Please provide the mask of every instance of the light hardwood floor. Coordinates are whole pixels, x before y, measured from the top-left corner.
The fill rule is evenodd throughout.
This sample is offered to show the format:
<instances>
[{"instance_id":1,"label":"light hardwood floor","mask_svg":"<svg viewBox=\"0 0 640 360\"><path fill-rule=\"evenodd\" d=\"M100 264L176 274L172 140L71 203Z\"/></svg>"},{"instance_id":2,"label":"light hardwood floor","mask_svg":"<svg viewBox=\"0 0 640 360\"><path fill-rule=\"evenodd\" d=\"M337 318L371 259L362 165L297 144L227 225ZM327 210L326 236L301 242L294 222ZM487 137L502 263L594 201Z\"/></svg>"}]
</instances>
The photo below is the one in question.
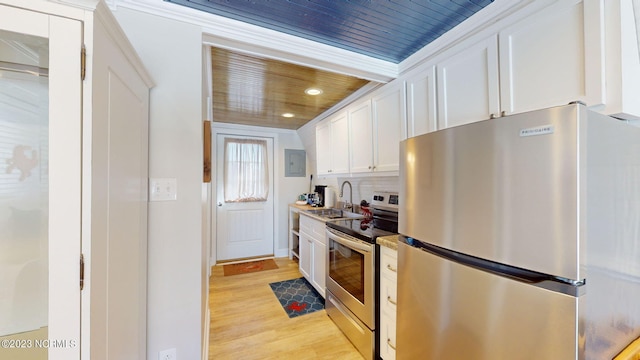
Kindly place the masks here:
<instances>
[{"instance_id":1,"label":"light hardwood floor","mask_svg":"<svg viewBox=\"0 0 640 360\"><path fill-rule=\"evenodd\" d=\"M224 277L222 266L214 266L210 283L209 304L211 312L209 347L209 359L297 359L347 359L362 360L361 356L349 341L335 325L323 310L294 318L289 318L284 311L270 288L269 283L301 277L297 263L286 258L276 259L279 269Z\"/></svg>"}]
</instances>

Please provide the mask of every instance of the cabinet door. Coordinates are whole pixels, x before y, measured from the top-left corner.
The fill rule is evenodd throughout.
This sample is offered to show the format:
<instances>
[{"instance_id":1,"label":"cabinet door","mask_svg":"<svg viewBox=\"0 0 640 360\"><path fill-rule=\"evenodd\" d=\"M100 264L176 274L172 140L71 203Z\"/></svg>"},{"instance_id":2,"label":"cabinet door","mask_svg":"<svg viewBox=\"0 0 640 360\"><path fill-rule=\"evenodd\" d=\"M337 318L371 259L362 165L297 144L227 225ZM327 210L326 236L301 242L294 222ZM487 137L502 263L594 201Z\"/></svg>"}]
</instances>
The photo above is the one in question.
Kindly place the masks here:
<instances>
[{"instance_id":1,"label":"cabinet door","mask_svg":"<svg viewBox=\"0 0 640 360\"><path fill-rule=\"evenodd\" d=\"M82 83L80 76L80 57L82 42L82 22L71 19L0 5L0 142L2 173L0 177L0 287L0 339L30 345L28 349L4 347L0 350L0 358L61 359L80 359L81 290L80 284L82 157ZM59 346L37 347L34 341L52 339ZM35 6L26 1L25 7Z\"/></svg>"},{"instance_id":2,"label":"cabinet door","mask_svg":"<svg viewBox=\"0 0 640 360\"><path fill-rule=\"evenodd\" d=\"M395 349L396 339L396 321L394 317L386 313L381 313L380 326L380 357L385 360L392 360L396 359L396 353Z\"/></svg>"},{"instance_id":3,"label":"cabinet door","mask_svg":"<svg viewBox=\"0 0 640 360\"><path fill-rule=\"evenodd\" d=\"M405 96L403 83L399 81L394 84L388 85L383 92L377 95L372 98L374 134L373 140L374 156L374 165L373 170L378 172L383 171L399 171L399 144L401 136L400 132L405 119Z\"/></svg>"},{"instance_id":4,"label":"cabinet door","mask_svg":"<svg viewBox=\"0 0 640 360\"><path fill-rule=\"evenodd\" d=\"M479 41L470 39L471 47L455 54L437 64L438 81L437 86L438 110L438 128L441 129L487 119L493 116L498 116L500 111L498 68L497 34Z\"/></svg>"},{"instance_id":5,"label":"cabinet door","mask_svg":"<svg viewBox=\"0 0 640 360\"><path fill-rule=\"evenodd\" d=\"M351 150L351 157L350 172L355 173L369 172L373 171L373 129L371 111L371 101L368 99L352 107L349 111L349 118L351 137L350 152Z\"/></svg>"},{"instance_id":6,"label":"cabinet door","mask_svg":"<svg viewBox=\"0 0 640 360\"><path fill-rule=\"evenodd\" d=\"M343 174L349 172L349 127L347 113L345 112L340 114L331 120L331 146L330 150L331 154L331 174Z\"/></svg>"},{"instance_id":7,"label":"cabinet door","mask_svg":"<svg viewBox=\"0 0 640 360\"><path fill-rule=\"evenodd\" d=\"M301 231L299 241L299 270L307 280L311 280L311 269L312 253L313 239L307 234Z\"/></svg>"},{"instance_id":8,"label":"cabinet door","mask_svg":"<svg viewBox=\"0 0 640 360\"><path fill-rule=\"evenodd\" d=\"M318 292L325 298L326 278L326 264L327 260L326 245L322 242L314 239L313 244L313 249L312 254L313 258L312 283Z\"/></svg>"},{"instance_id":9,"label":"cabinet door","mask_svg":"<svg viewBox=\"0 0 640 360\"><path fill-rule=\"evenodd\" d=\"M331 146L331 121L327 121L316 127L316 160L317 172L319 175L323 175L330 174L331 170L331 153L332 155Z\"/></svg>"},{"instance_id":10,"label":"cabinet door","mask_svg":"<svg viewBox=\"0 0 640 360\"><path fill-rule=\"evenodd\" d=\"M416 72L407 76L406 83L407 119L407 137L412 137L428 133L437 130L436 81L436 66L431 64Z\"/></svg>"},{"instance_id":11,"label":"cabinet door","mask_svg":"<svg viewBox=\"0 0 640 360\"><path fill-rule=\"evenodd\" d=\"M572 101L580 100L590 106L603 104L602 51L600 37L600 11L597 2L587 1L561 2L507 28L499 33L500 49L500 84L502 109L508 114L517 113L566 104Z\"/></svg>"}]
</instances>

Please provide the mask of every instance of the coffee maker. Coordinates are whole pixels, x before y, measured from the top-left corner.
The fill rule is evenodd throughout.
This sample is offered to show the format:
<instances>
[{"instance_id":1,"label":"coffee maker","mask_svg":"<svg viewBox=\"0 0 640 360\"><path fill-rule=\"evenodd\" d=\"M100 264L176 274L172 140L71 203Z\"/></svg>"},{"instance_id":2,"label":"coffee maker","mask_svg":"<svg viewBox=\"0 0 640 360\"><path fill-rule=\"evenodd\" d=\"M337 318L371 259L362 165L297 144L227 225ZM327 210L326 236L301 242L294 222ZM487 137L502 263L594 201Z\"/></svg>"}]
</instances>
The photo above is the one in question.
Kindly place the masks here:
<instances>
[{"instance_id":1,"label":"coffee maker","mask_svg":"<svg viewBox=\"0 0 640 360\"><path fill-rule=\"evenodd\" d=\"M313 192L317 194L316 206L320 207L324 207L325 205L325 190L327 187L327 185L316 185Z\"/></svg>"}]
</instances>

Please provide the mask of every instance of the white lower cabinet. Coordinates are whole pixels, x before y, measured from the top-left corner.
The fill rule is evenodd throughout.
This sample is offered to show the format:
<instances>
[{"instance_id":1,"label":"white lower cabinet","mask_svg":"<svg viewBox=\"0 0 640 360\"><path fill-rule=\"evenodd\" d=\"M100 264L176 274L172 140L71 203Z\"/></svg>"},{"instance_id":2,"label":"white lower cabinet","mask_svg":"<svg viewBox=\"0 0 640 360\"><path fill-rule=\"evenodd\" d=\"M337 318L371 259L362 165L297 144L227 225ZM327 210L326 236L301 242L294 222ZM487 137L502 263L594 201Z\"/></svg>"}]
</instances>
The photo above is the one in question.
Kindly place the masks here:
<instances>
[{"instance_id":1,"label":"white lower cabinet","mask_svg":"<svg viewBox=\"0 0 640 360\"><path fill-rule=\"evenodd\" d=\"M301 212L300 221L299 243L300 247L299 268L302 274L323 297L325 297L326 279L326 247L325 222L310 217Z\"/></svg>"},{"instance_id":2,"label":"white lower cabinet","mask_svg":"<svg viewBox=\"0 0 640 360\"><path fill-rule=\"evenodd\" d=\"M381 246L381 267L380 272L381 276L380 283L380 297L379 301L380 305L380 357L385 360L395 359L396 333L397 288L397 251L383 246Z\"/></svg>"}]
</instances>

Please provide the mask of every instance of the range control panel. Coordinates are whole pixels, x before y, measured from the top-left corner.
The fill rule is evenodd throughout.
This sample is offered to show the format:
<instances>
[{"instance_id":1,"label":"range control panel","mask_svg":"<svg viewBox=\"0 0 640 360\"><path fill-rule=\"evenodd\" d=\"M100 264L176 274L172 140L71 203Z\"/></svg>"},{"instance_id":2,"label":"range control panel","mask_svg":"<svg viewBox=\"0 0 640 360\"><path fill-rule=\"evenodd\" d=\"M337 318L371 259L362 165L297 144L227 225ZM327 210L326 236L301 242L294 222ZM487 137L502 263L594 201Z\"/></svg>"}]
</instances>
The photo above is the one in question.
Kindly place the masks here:
<instances>
[{"instance_id":1,"label":"range control panel","mask_svg":"<svg viewBox=\"0 0 640 360\"><path fill-rule=\"evenodd\" d=\"M397 210L399 204L398 192L375 191L373 195L371 205L376 208L383 208Z\"/></svg>"}]
</instances>

